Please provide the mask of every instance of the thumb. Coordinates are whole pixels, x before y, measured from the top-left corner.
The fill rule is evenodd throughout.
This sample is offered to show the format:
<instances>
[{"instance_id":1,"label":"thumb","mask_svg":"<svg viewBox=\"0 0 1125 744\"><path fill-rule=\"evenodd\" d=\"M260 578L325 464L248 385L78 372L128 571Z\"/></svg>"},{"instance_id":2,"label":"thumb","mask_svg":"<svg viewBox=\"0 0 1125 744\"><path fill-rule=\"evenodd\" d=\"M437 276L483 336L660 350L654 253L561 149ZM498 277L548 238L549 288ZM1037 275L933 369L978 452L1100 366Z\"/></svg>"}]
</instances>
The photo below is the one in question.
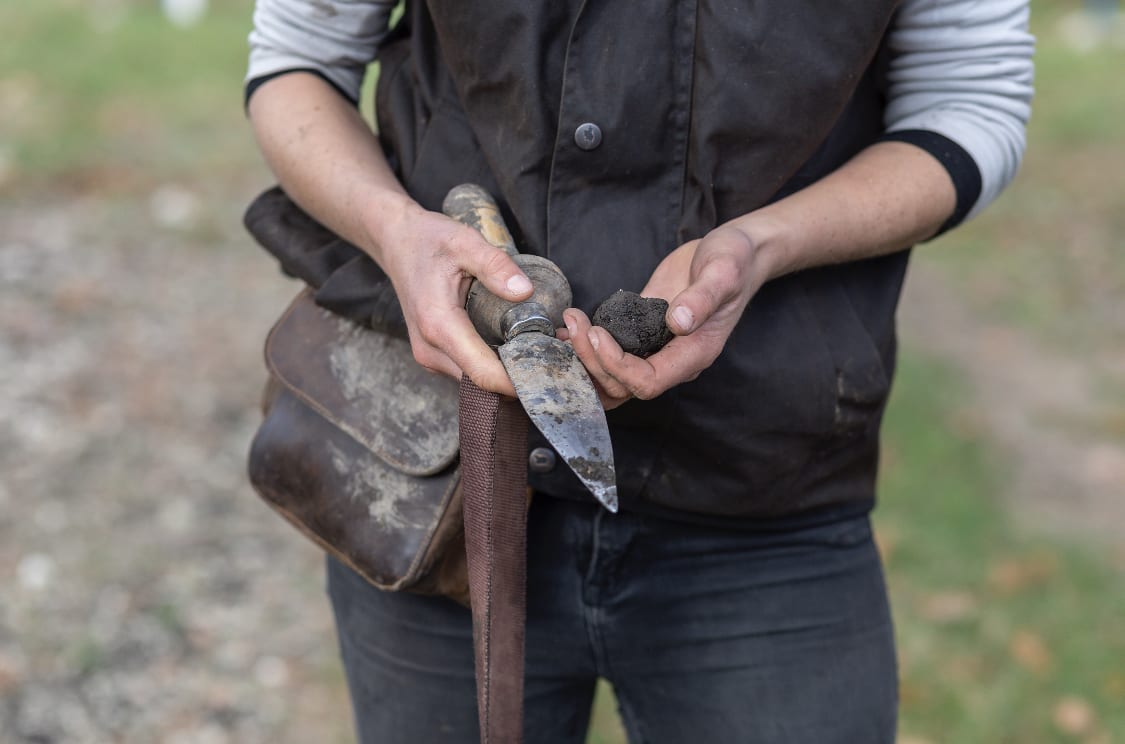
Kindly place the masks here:
<instances>
[{"instance_id":1,"label":"thumb","mask_svg":"<svg viewBox=\"0 0 1125 744\"><path fill-rule=\"evenodd\" d=\"M505 251L493 246L474 232L475 241L462 255L462 270L479 279L490 292L499 297L512 301L527 299L533 292L533 285L526 275Z\"/></svg>"},{"instance_id":2,"label":"thumb","mask_svg":"<svg viewBox=\"0 0 1125 744\"><path fill-rule=\"evenodd\" d=\"M737 297L742 285L742 267L734 254L720 251L704 251L701 246L694 259L691 272L691 284L671 300L666 318L669 328L679 336L691 333L702 325L726 303Z\"/></svg>"}]
</instances>

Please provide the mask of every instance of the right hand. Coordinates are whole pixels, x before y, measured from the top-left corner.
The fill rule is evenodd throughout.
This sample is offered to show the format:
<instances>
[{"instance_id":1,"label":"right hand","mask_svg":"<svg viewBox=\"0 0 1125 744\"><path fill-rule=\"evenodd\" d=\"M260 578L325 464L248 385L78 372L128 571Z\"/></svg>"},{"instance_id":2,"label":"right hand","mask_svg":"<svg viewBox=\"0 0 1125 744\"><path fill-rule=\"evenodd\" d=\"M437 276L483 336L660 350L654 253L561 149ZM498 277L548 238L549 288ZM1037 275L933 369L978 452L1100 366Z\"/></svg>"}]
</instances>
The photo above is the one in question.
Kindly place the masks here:
<instances>
[{"instance_id":1,"label":"right hand","mask_svg":"<svg viewBox=\"0 0 1125 744\"><path fill-rule=\"evenodd\" d=\"M468 290L475 277L494 295L512 301L526 300L533 292L531 282L506 253L485 241L477 231L441 214L412 205L392 229L384 228L379 252L381 266L391 279L402 307L415 360L425 368L458 379L465 373L478 387L512 397L516 394L509 377L497 355L480 337L464 309Z\"/></svg>"},{"instance_id":2,"label":"right hand","mask_svg":"<svg viewBox=\"0 0 1125 744\"><path fill-rule=\"evenodd\" d=\"M703 237L683 244L663 259L642 291L642 296L666 298L670 306L664 321L676 336L658 352L646 359L625 353L605 328L592 327L588 318L578 309L571 308L563 312L569 337L577 355L597 384L606 409L620 405L632 397L649 400L682 383L694 380L718 358L748 303L767 276L756 235L724 224Z\"/></svg>"},{"instance_id":3,"label":"right hand","mask_svg":"<svg viewBox=\"0 0 1125 744\"><path fill-rule=\"evenodd\" d=\"M525 299L533 292L529 281L504 252L489 245L476 231L439 213L426 211L409 197L390 167L380 145L360 113L321 78L303 71L271 79L256 90L248 103L255 134L270 165L285 190L303 209L331 230L366 251L391 278L403 310L416 360L428 369L459 378L463 372L483 388L509 395L516 394L496 354L480 339L463 308L472 277L479 277L487 288L500 297L514 301ZM507 287L514 276L525 284Z\"/></svg>"}]
</instances>

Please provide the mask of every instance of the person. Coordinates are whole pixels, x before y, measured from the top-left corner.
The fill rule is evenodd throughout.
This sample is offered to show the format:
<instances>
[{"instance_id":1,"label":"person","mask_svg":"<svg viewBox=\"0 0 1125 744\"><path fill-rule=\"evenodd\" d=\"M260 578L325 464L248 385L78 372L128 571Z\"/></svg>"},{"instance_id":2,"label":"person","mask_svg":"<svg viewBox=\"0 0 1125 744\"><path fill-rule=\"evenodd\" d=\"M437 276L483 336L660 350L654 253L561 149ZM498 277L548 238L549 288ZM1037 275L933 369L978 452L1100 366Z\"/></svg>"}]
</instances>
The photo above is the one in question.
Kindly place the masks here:
<instances>
[{"instance_id":1,"label":"person","mask_svg":"<svg viewBox=\"0 0 1125 744\"><path fill-rule=\"evenodd\" d=\"M630 742L894 742L898 700L893 634L881 566L867 518L875 502L879 426L895 365L894 314L911 246L949 230L986 207L1014 176L1022 156L1032 91L1032 49L1026 0L859 0L853 3L703 0L412 2L392 27L393 0L257 0L247 83L248 111L258 143L281 185L305 210L368 254L394 282L418 364L510 396L515 392L495 354L475 333L462 307L472 276L502 298L524 299L532 287L511 260L437 210L449 187L477 181L495 195L522 251L548 256L564 270L575 293L559 336L569 340L599 388L611 424L622 510L614 516L599 508L533 432L529 532L525 731L529 742L583 742L597 679L613 684ZM469 611L446 599L379 592L330 559L327 580L361 742L473 742L478 739ZM667 299L672 342L647 360L629 355L588 318L594 306L620 287ZM357 109L364 69L380 61L374 135Z\"/></svg>"}]
</instances>

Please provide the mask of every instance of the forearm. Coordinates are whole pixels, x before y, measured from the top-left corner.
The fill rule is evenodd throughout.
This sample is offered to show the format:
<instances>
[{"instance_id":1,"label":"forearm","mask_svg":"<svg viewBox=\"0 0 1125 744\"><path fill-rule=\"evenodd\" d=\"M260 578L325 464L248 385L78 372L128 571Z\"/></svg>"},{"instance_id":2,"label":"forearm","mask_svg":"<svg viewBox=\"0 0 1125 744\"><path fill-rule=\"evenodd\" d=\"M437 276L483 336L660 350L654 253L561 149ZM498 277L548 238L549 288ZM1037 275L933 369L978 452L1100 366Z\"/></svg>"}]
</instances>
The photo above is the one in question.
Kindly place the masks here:
<instances>
[{"instance_id":1,"label":"forearm","mask_svg":"<svg viewBox=\"0 0 1125 744\"><path fill-rule=\"evenodd\" d=\"M248 107L255 135L266 161L284 189L304 209L328 227L370 254L378 262L384 264L384 247L393 241L392 235L409 211L421 209L407 194L391 170L375 136L357 110L325 81L309 73L293 72L267 81L252 94Z\"/></svg>"},{"instance_id":2,"label":"forearm","mask_svg":"<svg viewBox=\"0 0 1125 744\"><path fill-rule=\"evenodd\" d=\"M1032 91L1034 39L1028 33L1028 0L904 0L886 39L888 53L886 130L904 143L885 141L870 147L832 175L795 195L734 222L763 245L761 269L766 279L809 266L853 260L901 249L975 214L992 201L1016 173L1023 152Z\"/></svg>"},{"instance_id":3,"label":"forearm","mask_svg":"<svg viewBox=\"0 0 1125 744\"><path fill-rule=\"evenodd\" d=\"M568 334L580 358L600 386L608 408L633 397L649 399L682 382L694 379L717 358L749 302L764 282L803 268L860 259L896 251L934 234L952 214L957 200L953 182L944 166L924 150L901 142L882 142L869 147L831 175L790 196L727 223L696 240L681 245L661 262L641 294L669 299L667 324L677 336L655 355L645 360L625 353L604 329L593 328L584 314L568 309L566 316Z\"/></svg>"},{"instance_id":4,"label":"forearm","mask_svg":"<svg viewBox=\"0 0 1125 744\"><path fill-rule=\"evenodd\" d=\"M466 373L480 387L509 395L515 394L510 381L494 352L479 338L463 307L471 279L478 278L492 293L514 302L528 298L533 285L508 256L485 241L480 233L441 214L425 210L410 198L391 170L374 135L357 111L325 81L313 74L296 72L271 79L257 88L250 98L249 109L256 137L270 167L289 195L322 223L367 252L391 278L407 324L415 359L426 368L457 378Z\"/></svg>"},{"instance_id":5,"label":"forearm","mask_svg":"<svg viewBox=\"0 0 1125 744\"><path fill-rule=\"evenodd\" d=\"M800 269L867 258L900 250L934 235L953 212L957 196L949 173L934 157L913 145L897 142L881 142L867 148L835 172L799 192L727 223L746 235L750 244L756 246L753 278L760 283Z\"/></svg>"}]
</instances>

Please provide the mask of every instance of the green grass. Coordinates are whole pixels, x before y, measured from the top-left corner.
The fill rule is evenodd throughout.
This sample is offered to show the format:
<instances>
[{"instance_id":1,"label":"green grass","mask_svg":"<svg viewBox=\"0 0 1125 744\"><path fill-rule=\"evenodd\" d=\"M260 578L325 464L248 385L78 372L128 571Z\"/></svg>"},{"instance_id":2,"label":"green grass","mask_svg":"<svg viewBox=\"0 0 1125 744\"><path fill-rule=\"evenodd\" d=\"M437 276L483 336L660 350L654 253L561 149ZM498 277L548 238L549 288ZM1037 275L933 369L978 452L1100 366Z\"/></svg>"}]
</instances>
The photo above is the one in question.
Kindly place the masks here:
<instances>
[{"instance_id":1,"label":"green grass","mask_svg":"<svg viewBox=\"0 0 1125 744\"><path fill-rule=\"evenodd\" d=\"M965 297L984 318L1018 326L1063 352L1082 353L1125 342L1125 317L1118 311L1125 292L1125 134L1125 88L1119 83L1120 71L1125 69L1125 47L1106 45L1090 52L1068 46L1061 31L1064 14L1080 7L1080 3L1035 3L1031 22L1038 41L1036 61L1036 92L1023 169L1007 192L979 218L943 238L926 253L965 288Z\"/></svg>"},{"instance_id":2,"label":"green grass","mask_svg":"<svg viewBox=\"0 0 1125 744\"><path fill-rule=\"evenodd\" d=\"M1125 594L1121 590L1123 577L1099 548L1029 536L1018 531L996 498L1004 489L1004 473L994 460L991 444L964 422L968 397L951 372L934 361L906 354L884 432L885 460L876 522L885 555L898 632L902 681L902 731L935 742L1073 742L1059 731L1053 719L1061 700L1080 697L1096 715L1081 740L1125 731Z\"/></svg>"},{"instance_id":3,"label":"green grass","mask_svg":"<svg viewBox=\"0 0 1125 744\"><path fill-rule=\"evenodd\" d=\"M250 24L251 0L215 2L203 23L188 29L176 28L165 19L156 3L114 2L94 3L54 0L45 2L0 4L0 28L5 28L5 43L0 46L0 112L5 122L0 147L9 172L8 185L68 187L115 190L143 187L158 177L193 177L201 180L259 163L241 109L241 82L246 66L246 37Z\"/></svg>"},{"instance_id":4,"label":"green grass","mask_svg":"<svg viewBox=\"0 0 1125 744\"><path fill-rule=\"evenodd\" d=\"M1038 41L1036 59L1036 101L1042 105L1036 105L1029 138L1033 150L1046 146L1085 147L1107 145L1120 148L1122 141L1121 121L1125 114L1125 95L1121 95L1119 72L1125 62L1125 48L1119 45L1105 44L1093 50L1081 50L1066 42L1063 26L1064 16L1082 7L1080 2L1034 2L1031 28Z\"/></svg>"},{"instance_id":5,"label":"green grass","mask_svg":"<svg viewBox=\"0 0 1125 744\"><path fill-rule=\"evenodd\" d=\"M599 683L596 694L587 744L620 744L626 741L625 733L617 709L611 686L603 681Z\"/></svg>"}]
</instances>

